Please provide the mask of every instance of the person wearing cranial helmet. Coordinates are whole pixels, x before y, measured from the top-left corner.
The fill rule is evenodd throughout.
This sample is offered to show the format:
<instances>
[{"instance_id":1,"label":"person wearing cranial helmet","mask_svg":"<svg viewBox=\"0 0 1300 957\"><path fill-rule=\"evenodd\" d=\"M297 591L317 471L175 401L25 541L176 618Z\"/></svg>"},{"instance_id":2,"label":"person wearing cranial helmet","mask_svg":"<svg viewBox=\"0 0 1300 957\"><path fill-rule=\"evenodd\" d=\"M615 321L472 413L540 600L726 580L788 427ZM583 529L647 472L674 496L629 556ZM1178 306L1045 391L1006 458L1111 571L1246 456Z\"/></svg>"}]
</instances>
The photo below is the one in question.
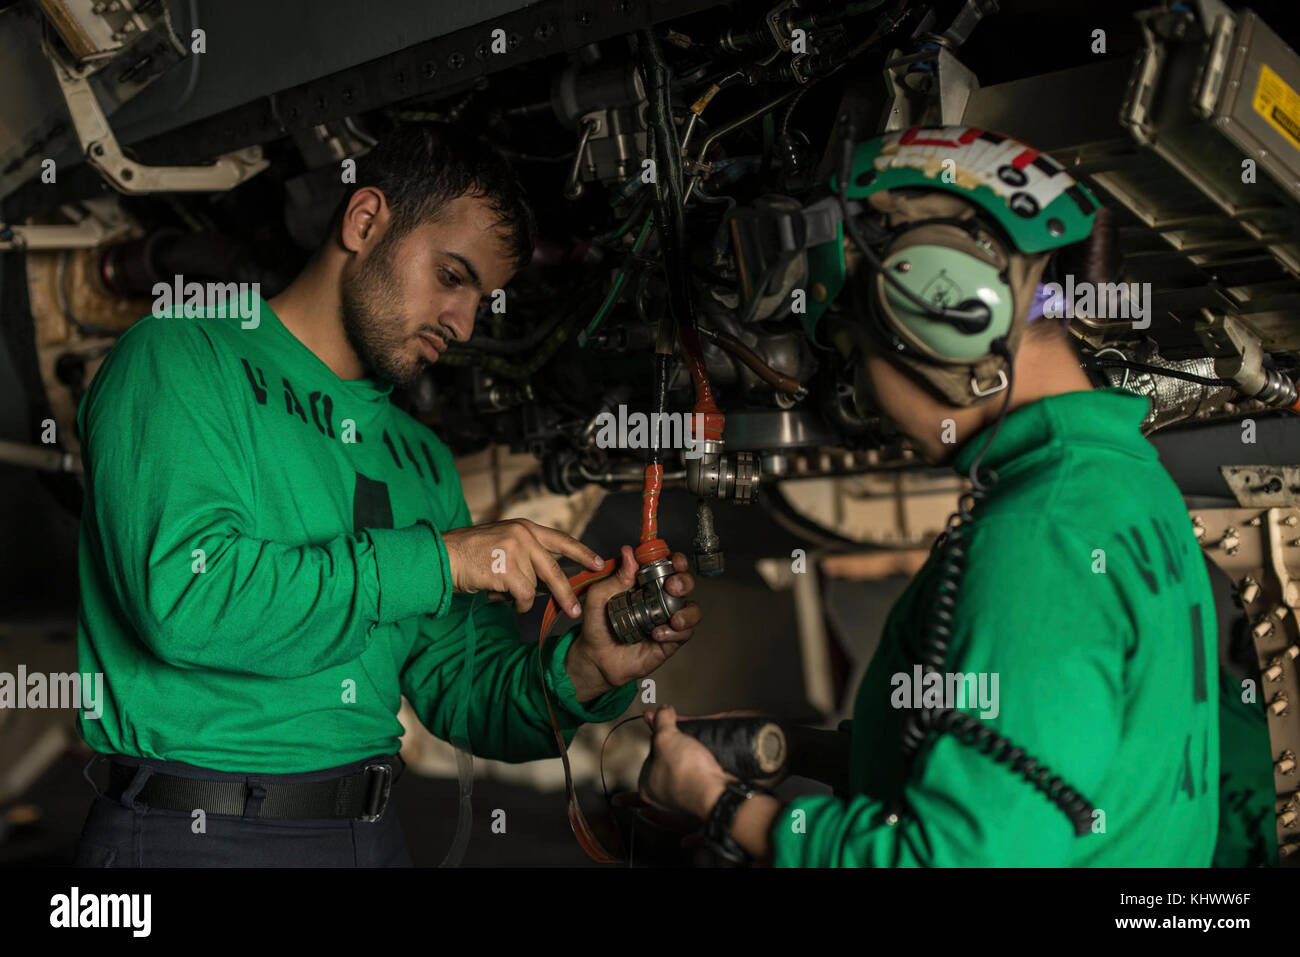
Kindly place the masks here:
<instances>
[{"instance_id":1,"label":"person wearing cranial helmet","mask_svg":"<svg viewBox=\"0 0 1300 957\"><path fill-rule=\"evenodd\" d=\"M910 129L847 146L834 182L844 228L844 256L810 253L839 308L806 318L809 336L840 348L855 370L855 403L890 420L925 460L950 465L972 483L926 563L889 613L881 642L857 691L852 719L833 732L791 727L788 774L831 782L836 792L787 799L771 793L780 776L756 784L732 780L702 745L677 731L672 708L654 714L654 747L642 775L640 799L653 806L695 814L732 859L787 866L1208 866L1215 849L1220 765L1215 607L1207 571L1181 495L1140 430L1148 401L1116 388L1094 389L1062 324L1042 316L1043 282L1067 268L1095 282L1115 267L1109 219L1089 192L1051 158L1008 136L970 128Z\"/></svg>"}]
</instances>

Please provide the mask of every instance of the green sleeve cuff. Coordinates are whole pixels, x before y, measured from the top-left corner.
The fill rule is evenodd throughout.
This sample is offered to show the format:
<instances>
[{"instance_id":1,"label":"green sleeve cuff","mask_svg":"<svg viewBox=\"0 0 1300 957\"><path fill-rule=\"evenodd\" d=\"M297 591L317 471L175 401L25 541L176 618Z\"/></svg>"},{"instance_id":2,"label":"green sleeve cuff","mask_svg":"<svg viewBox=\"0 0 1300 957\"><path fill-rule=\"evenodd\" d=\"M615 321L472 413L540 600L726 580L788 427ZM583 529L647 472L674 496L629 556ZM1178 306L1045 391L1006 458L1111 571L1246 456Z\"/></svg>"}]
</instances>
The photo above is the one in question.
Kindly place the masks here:
<instances>
[{"instance_id":1,"label":"green sleeve cuff","mask_svg":"<svg viewBox=\"0 0 1300 957\"><path fill-rule=\"evenodd\" d=\"M579 630L576 626L561 635L543 639L552 645L548 653L544 648L544 655L547 662L545 673L548 689L557 708L557 718L561 724L574 727L582 723L600 723L616 719L625 712L636 695L637 685L635 680L613 689L585 704L578 702L572 682L564 666L566 655Z\"/></svg>"},{"instance_id":2,"label":"green sleeve cuff","mask_svg":"<svg viewBox=\"0 0 1300 957\"><path fill-rule=\"evenodd\" d=\"M376 621L388 623L420 614L443 615L449 609L453 592L448 554L441 535L428 521L422 520L411 527L399 529L366 529L373 545L377 582L375 605Z\"/></svg>"},{"instance_id":3,"label":"green sleeve cuff","mask_svg":"<svg viewBox=\"0 0 1300 957\"><path fill-rule=\"evenodd\" d=\"M777 816L769 834L772 852L772 866L789 868L817 866L809 860L816 846L808 832L809 825L815 816L819 807L834 799L821 795L814 795L795 799L789 802Z\"/></svg>"}]
</instances>

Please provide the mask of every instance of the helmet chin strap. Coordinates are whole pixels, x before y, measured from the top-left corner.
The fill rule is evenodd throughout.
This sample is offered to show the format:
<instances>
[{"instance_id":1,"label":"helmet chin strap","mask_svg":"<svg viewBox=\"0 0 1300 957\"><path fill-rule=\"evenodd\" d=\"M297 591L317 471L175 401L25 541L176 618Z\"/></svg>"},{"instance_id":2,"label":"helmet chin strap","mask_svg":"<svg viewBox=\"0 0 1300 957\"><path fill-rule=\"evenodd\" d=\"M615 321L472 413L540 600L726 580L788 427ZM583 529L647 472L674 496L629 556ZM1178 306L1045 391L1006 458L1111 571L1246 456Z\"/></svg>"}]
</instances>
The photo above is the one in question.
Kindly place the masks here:
<instances>
[{"instance_id":1,"label":"helmet chin strap","mask_svg":"<svg viewBox=\"0 0 1300 957\"><path fill-rule=\"evenodd\" d=\"M1010 365L1014 358L1005 341L1000 338L994 353L1003 359L999 383L1008 383L1005 387L992 388L983 394L971 396L972 400L965 403L954 402L949 391L943 387L966 375L955 367L947 367L937 363L903 362L897 361L887 343L878 335L870 331L865 322L847 322L843 325L850 347L839 350L853 370L854 405L859 414L866 418L875 413L889 418L883 409L865 407L858 396L870 396L870 375L867 368L867 357L873 355L889 363L943 406L956 409L970 408L979 405L1009 389L1011 372Z\"/></svg>"}]
</instances>

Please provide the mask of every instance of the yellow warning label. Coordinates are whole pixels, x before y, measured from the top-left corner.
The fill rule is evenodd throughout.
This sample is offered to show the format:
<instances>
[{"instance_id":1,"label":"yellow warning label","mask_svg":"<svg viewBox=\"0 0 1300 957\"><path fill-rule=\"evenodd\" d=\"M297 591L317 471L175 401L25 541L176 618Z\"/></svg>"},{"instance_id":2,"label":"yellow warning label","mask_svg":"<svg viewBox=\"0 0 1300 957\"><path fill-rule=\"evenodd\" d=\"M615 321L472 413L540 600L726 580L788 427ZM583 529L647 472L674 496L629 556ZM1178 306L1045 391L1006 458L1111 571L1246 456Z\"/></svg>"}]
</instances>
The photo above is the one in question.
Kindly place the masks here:
<instances>
[{"instance_id":1,"label":"yellow warning label","mask_svg":"<svg viewBox=\"0 0 1300 957\"><path fill-rule=\"evenodd\" d=\"M1300 150L1300 96L1276 73L1267 66L1263 64L1253 102L1254 109L1273 127Z\"/></svg>"}]
</instances>

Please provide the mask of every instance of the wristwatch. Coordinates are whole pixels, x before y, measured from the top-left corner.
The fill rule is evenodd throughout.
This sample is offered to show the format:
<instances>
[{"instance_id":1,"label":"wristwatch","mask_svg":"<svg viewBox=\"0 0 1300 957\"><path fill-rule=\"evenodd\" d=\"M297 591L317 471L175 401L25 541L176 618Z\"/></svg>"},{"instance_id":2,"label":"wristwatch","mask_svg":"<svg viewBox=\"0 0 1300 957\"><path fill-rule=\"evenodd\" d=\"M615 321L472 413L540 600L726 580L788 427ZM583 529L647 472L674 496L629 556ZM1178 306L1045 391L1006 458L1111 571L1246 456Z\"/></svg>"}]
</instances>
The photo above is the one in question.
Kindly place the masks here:
<instances>
[{"instance_id":1,"label":"wristwatch","mask_svg":"<svg viewBox=\"0 0 1300 957\"><path fill-rule=\"evenodd\" d=\"M704 824L701 836L719 856L734 864L745 865L752 863L753 859L731 836L731 828L738 809L748 799L762 791L752 786L738 781L729 781L723 793L716 802Z\"/></svg>"}]
</instances>

